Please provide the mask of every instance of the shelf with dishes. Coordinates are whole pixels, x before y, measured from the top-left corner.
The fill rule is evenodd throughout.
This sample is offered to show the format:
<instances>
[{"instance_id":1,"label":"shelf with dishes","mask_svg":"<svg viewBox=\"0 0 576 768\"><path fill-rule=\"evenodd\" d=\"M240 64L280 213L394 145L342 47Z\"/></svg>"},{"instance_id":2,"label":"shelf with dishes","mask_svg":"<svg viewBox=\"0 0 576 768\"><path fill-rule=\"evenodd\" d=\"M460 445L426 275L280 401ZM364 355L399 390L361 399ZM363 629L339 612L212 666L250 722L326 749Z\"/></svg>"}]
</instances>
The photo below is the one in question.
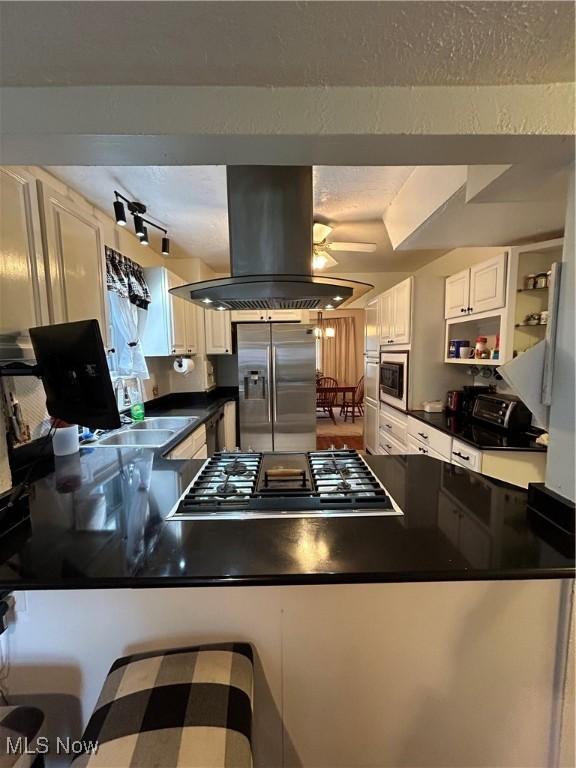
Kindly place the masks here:
<instances>
[{"instance_id":1,"label":"shelf with dishes","mask_svg":"<svg viewBox=\"0 0 576 768\"><path fill-rule=\"evenodd\" d=\"M505 319L502 311L498 311L462 318L457 318L447 321L446 327L445 350L444 363L456 364L497 366L501 364L501 347L500 340Z\"/></svg>"}]
</instances>

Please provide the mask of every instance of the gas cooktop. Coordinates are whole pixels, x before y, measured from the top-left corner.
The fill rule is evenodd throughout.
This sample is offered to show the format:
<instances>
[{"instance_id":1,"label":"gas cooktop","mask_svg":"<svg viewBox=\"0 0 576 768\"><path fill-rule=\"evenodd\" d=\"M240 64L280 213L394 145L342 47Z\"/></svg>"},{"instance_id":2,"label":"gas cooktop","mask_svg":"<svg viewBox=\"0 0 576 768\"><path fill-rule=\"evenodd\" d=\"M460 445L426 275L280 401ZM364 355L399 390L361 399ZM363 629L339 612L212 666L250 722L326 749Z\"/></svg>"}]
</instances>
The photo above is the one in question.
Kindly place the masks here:
<instances>
[{"instance_id":1,"label":"gas cooktop","mask_svg":"<svg viewBox=\"0 0 576 768\"><path fill-rule=\"evenodd\" d=\"M364 515L403 515L402 511L395 503L359 453L353 450L332 450L328 451L268 453L243 452L217 453L205 462L167 518L174 520L239 519L259 517L310 517Z\"/></svg>"}]
</instances>

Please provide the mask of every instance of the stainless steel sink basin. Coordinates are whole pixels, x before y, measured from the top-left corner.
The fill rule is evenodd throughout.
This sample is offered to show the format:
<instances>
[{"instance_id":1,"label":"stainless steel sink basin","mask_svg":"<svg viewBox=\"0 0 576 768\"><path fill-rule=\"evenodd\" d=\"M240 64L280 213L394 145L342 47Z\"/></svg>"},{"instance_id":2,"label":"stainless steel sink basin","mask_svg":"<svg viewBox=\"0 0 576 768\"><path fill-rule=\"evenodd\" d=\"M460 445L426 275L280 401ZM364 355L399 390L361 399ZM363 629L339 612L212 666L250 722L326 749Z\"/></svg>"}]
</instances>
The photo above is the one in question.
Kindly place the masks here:
<instances>
[{"instance_id":1,"label":"stainless steel sink basin","mask_svg":"<svg viewBox=\"0 0 576 768\"><path fill-rule=\"evenodd\" d=\"M136 422L130 426L130 430L157 430L166 429L174 431L179 431L189 426L199 419L196 417L148 417L142 421Z\"/></svg>"},{"instance_id":2,"label":"stainless steel sink basin","mask_svg":"<svg viewBox=\"0 0 576 768\"><path fill-rule=\"evenodd\" d=\"M161 447L170 441L176 433L176 430L160 429L148 429L142 430L126 429L104 437L93 445L98 446L149 447Z\"/></svg>"}]
</instances>

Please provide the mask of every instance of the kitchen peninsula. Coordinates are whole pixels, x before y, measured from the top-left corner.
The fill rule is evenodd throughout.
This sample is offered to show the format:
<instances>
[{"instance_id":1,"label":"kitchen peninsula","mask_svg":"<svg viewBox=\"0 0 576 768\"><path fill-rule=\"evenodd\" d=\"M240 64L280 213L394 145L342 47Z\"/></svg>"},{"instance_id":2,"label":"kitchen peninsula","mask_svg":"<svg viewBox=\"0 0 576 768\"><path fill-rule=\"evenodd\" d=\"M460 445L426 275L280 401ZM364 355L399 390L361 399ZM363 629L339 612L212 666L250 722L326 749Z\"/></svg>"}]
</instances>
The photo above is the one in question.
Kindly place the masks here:
<instances>
[{"instance_id":1,"label":"kitchen peninsula","mask_svg":"<svg viewBox=\"0 0 576 768\"><path fill-rule=\"evenodd\" d=\"M426 456L367 457L368 466L405 514L401 515L260 519L165 520L204 462L171 460L154 449L112 448L82 449L79 455L56 459L55 471L33 482L29 499L30 516L0 537L0 590L276 585L339 583L574 578L574 537L527 507L527 491Z\"/></svg>"}]
</instances>

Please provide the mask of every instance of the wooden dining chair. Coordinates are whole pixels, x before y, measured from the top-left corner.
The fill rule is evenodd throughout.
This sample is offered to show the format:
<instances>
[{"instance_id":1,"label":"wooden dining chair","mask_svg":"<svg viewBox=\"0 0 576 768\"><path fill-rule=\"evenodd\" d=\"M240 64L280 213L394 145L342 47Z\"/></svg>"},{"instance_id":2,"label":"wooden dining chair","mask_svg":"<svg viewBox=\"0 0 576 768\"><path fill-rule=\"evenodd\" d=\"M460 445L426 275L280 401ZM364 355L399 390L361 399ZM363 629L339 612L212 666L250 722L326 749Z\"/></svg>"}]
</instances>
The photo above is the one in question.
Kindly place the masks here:
<instances>
[{"instance_id":1,"label":"wooden dining chair","mask_svg":"<svg viewBox=\"0 0 576 768\"><path fill-rule=\"evenodd\" d=\"M353 400L350 401L346 398L342 405L341 412L344 416L344 420L347 421L348 415L351 415L353 424L355 421L355 416L362 416L364 412L363 408L364 392L364 376L362 376L357 383Z\"/></svg>"},{"instance_id":2,"label":"wooden dining chair","mask_svg":"<svg viewBox=\"0 0 576 768\"><path fill-rule=\"evenodd\" d=\"M316 406L317 416L326 416L331 418L334 424L336 424L334 409L337 395L337 391L329 392L324 392L320 391L322 387L337 387L338 383L337 380L331 377L322 377L317 380L317 391Z\"/></svg>"}]
</instances>

